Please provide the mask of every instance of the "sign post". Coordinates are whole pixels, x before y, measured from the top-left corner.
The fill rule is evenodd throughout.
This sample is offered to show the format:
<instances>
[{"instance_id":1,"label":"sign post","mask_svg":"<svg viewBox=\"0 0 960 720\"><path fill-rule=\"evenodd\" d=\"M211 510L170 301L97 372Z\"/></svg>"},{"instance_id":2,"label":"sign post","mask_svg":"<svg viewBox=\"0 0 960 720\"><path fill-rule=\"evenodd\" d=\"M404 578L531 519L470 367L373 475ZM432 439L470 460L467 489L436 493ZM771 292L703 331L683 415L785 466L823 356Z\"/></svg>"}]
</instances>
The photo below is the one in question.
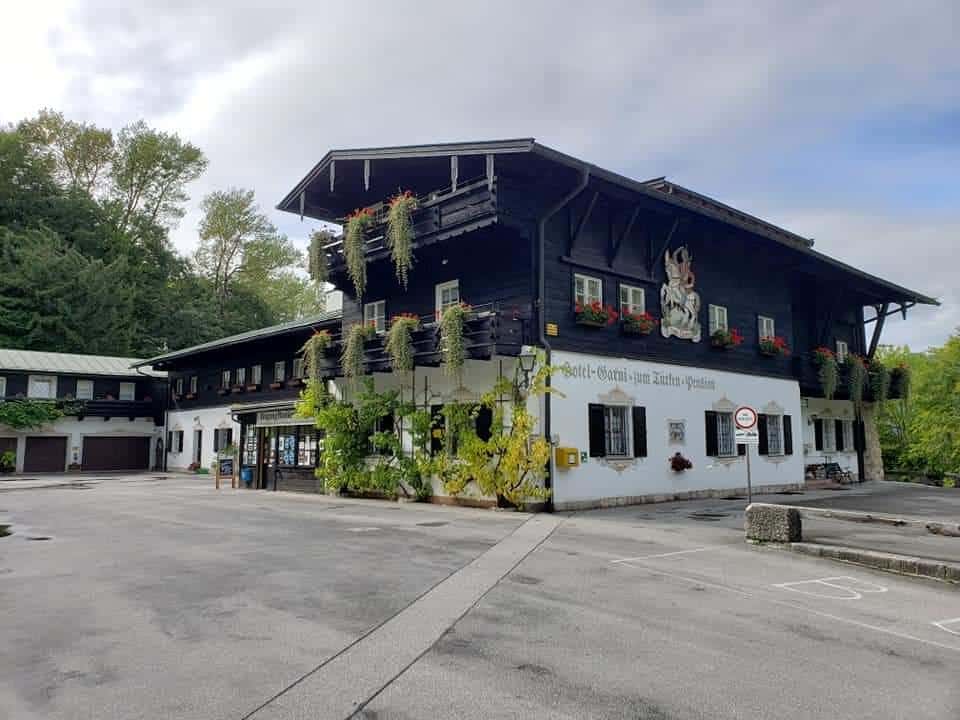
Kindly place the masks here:
<instances>
[{"instance_id":1,"label":"sign post","mask_svg":"<svg viewBox=\"0 0 960 720\"><path fill-rule=\"evenodd\" d=\"M233 452L229 453L221 453L217 459L215 475L215 485L216 489L220 489L221 479L230 478L231 484L231 488L237 489L237 482Z\"/></svg>"},{"instance_id":2,"label":"sign post","mask_svg":"<svg viewBox=\"0 0 960 720\"><path fill-rule=\"evenodd\" d=\"M747 406L742 406L737 408L734 414L735 434L735 443L745 445L747 477L748 504L752 503L752 486L750 452L751 445L759 445L758 414L754 408Z\"/></svg>"}]
</instances>

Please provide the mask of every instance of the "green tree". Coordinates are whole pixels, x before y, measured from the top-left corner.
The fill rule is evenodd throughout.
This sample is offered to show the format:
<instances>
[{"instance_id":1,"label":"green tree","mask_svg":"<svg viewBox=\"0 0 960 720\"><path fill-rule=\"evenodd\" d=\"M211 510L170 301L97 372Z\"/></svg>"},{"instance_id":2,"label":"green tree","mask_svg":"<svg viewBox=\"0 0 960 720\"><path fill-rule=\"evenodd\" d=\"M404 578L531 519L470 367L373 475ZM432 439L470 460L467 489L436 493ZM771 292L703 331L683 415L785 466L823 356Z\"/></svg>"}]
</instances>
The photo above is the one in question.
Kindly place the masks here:
<instances>
[{"instance_id":1,"label":"green tree","mask_svg":"<svg viewBox=\"0 0 960 720\"><path fill-rule=\"evenodd\" d=\"M45 109L35 118L22 121L19 126L20 132L28 142L49 159L60 182L67 187L94 196L105 180L114 157L115 150L112 132L93 125L67 120L61 112Z\"/></svg>"}]
</instances>

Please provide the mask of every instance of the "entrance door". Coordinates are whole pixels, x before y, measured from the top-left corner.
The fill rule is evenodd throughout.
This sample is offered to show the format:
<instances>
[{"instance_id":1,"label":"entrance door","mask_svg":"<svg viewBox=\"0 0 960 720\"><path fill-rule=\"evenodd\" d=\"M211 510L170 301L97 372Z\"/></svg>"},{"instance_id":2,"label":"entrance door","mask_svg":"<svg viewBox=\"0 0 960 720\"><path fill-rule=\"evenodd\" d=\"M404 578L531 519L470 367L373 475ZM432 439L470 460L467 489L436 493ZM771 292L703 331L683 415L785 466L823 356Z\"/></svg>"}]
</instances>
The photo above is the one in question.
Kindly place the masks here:
<instances>
[{"instance_id":1,"label":"entrance door","mask_svg":"<svg viewBox=\"0 0 960 720\"><path fill-rule=\"evenodd\" d=\"M23 470L27 472L65 472L66 465L67 437L62 437L27 436L26 440Z\"/></svg>"},{"instance_id":2,"label":"entrance door","mask_svg":"<svg viewBox=\"0 0 960 720\"><path fill-rule=\"evenodd\" d=\"M260 452L260 467L259 480L261 489L274 489L276 486L276 458L277 454L276 443L276 431L272 428L259 428L260 438L259 442Z\"/></svg>"},{"instance_id":3,"label":"entrance door","mask_svg":"<svg viewBox=\"0 0 960 720\"><path fill-rule=\"evenodd\" d=\"M192 458L193 463L198 466L201 464L202 454L202 429L195 429L193 435L193 441L194 439Z\"/></svg>"}]
</instances>

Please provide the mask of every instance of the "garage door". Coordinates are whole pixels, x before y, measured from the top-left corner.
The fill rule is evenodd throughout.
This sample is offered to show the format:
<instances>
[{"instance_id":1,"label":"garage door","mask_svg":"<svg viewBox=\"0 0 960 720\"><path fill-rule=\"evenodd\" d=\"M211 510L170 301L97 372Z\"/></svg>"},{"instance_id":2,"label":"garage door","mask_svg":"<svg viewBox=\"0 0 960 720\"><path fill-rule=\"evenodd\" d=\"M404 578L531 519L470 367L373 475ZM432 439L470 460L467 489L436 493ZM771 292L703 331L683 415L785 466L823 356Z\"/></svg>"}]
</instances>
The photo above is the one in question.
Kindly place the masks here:
<instances>
[{"instance_id":1,"label":"garage door","mask_svg":"<svg viewBox=\"0 0 960 720\"><path fill-rule=\"evenodd\" d=\"M82 470L100 471L113 470L149 470L150 437L104 436L84 437L82 449Z\"/></svg>"},{"instance_id":2,"label":"garage door","mask_svg":"<svg viewBox=\"0 0 960 720\"><path fill-rule=\"evenodd\" d=\"M67 437L55 437L27 436L26 443L23 468L24 472L65 472L66 463Z\"/></svg>"}]
</instances>

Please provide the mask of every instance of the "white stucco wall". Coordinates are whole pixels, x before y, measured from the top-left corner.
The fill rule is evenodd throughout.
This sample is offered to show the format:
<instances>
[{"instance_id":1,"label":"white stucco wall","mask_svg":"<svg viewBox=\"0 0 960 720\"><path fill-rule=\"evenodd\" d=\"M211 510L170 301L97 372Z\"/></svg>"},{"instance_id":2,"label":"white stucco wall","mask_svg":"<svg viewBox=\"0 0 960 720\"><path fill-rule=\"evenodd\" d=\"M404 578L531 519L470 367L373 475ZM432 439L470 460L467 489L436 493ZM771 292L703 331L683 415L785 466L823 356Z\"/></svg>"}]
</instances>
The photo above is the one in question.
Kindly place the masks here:
<instances>
[{"instance_id":1,"label":"white stucco wall","mask_svg":"<svg viewBox=\"0 0 960 720\"><path fill-rule=\"evenodd\" d=\"M194 430L202 429L201 467L209 468L215 459L214 448L214 429L233 428L233 442L237 445L240 441L240 424L232 421L229 406L225 405L199 409L168 411L167 430L172 431L183 430L183 452L169 452L167 456L167 467L171 470L186 470L193 461Z\"/></svg>"},{"instance_id":2,"label":"white stucco wall","mask_svg":"<svg viewBox=\"0 0 960 720\"><path fill-rule=\"evenodd\" d=\"M107 420L97 417L88 417L81 421L74 417L65 417L42 429L19 432L0 426L0 437L11 437L17 439L17 459L16 472L22 472L26 449L25 440L26 436L68 437L64 467L82 464L83 438L89 436L134 436L151 438L150 461L152 468L155 458L155 440L161 437L162 428L155 426L152 418L138 418L132 421L127 418L111 418Z\"/></svg>"},{"instance_id":3,"label":"white stucco wall","mask_svg":"<svg viewBox=\"0 0 960 720\"><path fill-rule=\"evenodd\" d=\"M853 474L854 478L858 478L858 469L857 454L854 447L845 447L841 452L826 452L815 450L815 431L814 418L833 421L837 419L852 421L855 416L852 402L848 400L827 400L820 398L804 398L803 449L805 461L805 465L828 463L838 463L842 469L848 470Z\"/></svg>"},{"instance_id":4,"label":"white stucco wall","mask_svg":"<svg viewBox=\"0 0 960 720\"><path fill-rule=\"evenodd\" d=\"M748 404L761 413L781 413L792 417L793 455L760 456L755 445L750 449L753 487L792 485L803 483L803 465L800 392L796 381L641 361L608 358L565 352L554 352L553 365L569 364L580 369L574 376L555 375L554 385L564 396L555 395L552 404L552 433L560 445L589 453L588 403L604 403L612 394L646 408L648 457L615 462L589 457L580 467L554 472L554 501L560 506L567 503L741 488L746 487L746 458L717 459L706 455L705 411ZM685 422L685 441L681 444L668 443L668 424L671 420ZM669 460L677 451L693 462L693 468L678 474L670 469ZM664 382L665 377L677 380Z\"/></svg>"}]
</instances>

